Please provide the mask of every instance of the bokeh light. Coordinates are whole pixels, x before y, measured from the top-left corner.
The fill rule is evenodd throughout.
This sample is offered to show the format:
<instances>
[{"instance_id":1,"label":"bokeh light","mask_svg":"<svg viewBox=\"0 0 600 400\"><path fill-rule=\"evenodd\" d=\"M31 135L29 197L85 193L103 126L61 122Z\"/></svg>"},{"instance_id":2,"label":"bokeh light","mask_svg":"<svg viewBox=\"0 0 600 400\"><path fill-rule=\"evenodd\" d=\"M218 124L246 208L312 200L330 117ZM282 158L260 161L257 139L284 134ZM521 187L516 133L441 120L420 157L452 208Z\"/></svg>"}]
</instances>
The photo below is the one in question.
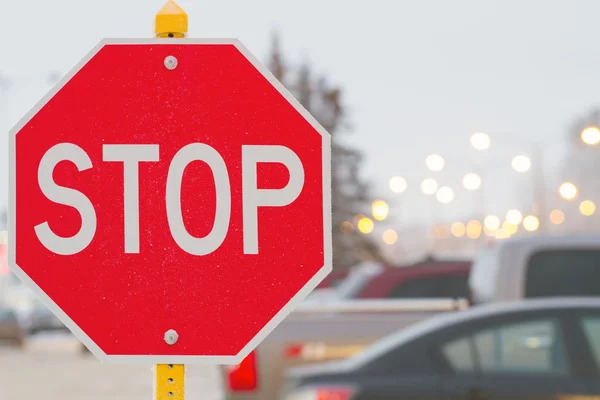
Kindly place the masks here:
<instances>
[{"instance_id":1,"label":"bokeh light","mask_svg":"<svg viewBox=\"0 0 600 400\"><path fill-rule=\"evenodd\" d=\"M531 167L531 159L528 157L524 155L516 155L512 160L511 164L513 169L518 172L523 173L528 171Z\"/></svg>"},{"instance_id":2,"label":"bokeh light","mask_svg":"<svg viewBox=\"0 0 600 400\"><path fill-rule=\"evenodd\" d=\"M593 216L596 210L596 206L594 202L589 200L583 200L579 205L579 210L582 215L587 216Z\"/></svg>"},{"instance_id":3,"label":"bokeh light","mask_svg":"<svg viewBox=\"0 0 600 400\"><path fill-rule=\"evenodd\" d=\"M588 145L595 145L599 143L600 143L600 129L595 126L591 126L586 128L582 131L580 135L583 142Z\"/></svg>"},{"instance_id":4,"label":"bokeh light","mask_svg":"<svg viewBox=\"0 0 600 400\"><path fill-rule=\"evenodd\" d=\"M474 134L471 137L470 141L473 148L480 151L488 149L490 147L491 141L490 136L487 134L482 132L478 132Z\"/></svg>"},{"instance_id":5,"label":"bokeh light","mask_svg":"<svg viewBox=\"0 0 600 400\"><path fill-rule=\"evenodd\" d=\"M398 234L392 229L388 229L382 233L382 238L385 244L391 245L395 243L397 243L396 242L398 238Z\"/></svg>"},{"instance_id":6,"label":"bokeh light","mask_svg":"<svg viewBox=\"0 0 600 400\"><path fill-rule=\"evenodd\" d=\"M567 200L572 200L576 198L578 193L578 191L577 186L570 182L565 182L560 185L559 189L559 193L561 197Z\"/></svg>"},{"instance_id":7,"label":"bokeh light","mask_svg":"<svg viewBox=\"0 0 600 400\"><path fill-rule=\"evenodd\" d=\"M506 220L511 224L515 225L519 225L521 223L523 216L522 218L522 213L518 210L514 209L512 209L507 212L506 216Z\"/></svg>"},{"instance_id":8,"label":"bokeh light","mask_svg":"<svg viewBox=\"0 0 600 400\"><path fill-rule=\"evenodd\" d=\"M484 224L483 232L484 230L485 235L487 235L489 237L495 237L497 230L487 228Z\"/></svg>"},{"instance_id":9,"label":"bokeh light","mask_svg":"<svg viewBox=\"0 0 600 400\"><path fill-rule=\"evenodd\" d=\"M435 226L434 233L436 238L441 239L445 239L449 237L449 231L447 226L443 224L439 224Z\"/></svg>"},{"instance_id":10,"label":"bokeh light","mask_svg":"<svg viewBox=\"0 0 600 400\"><path fill-rule=\"evenodd\" d=\"M421 184L421 189L423 193L427 195L431 195L435 194L438 188L438 184L436 180L432 178L428 178L424 180L423 180Z\"/></svg>"},{"instance_id":11,"label":"bokeh light","mask_svg":"<svg viewBox=\"0 0 600 400\"><path fill-rule=\"evenodd\" d=\"M354 228L352 223L348 221L343 221L340 225L340 231L346 233L352 232Z\"/></svg>"},{"instance_id":12,"label":"bokeh light","mask_svg":"<svg viewBox=\"0 0 600 400\"><path fill-rule=\"evenodd\" d=\"M425 162L428 169L435 172L440 171L444 168L445 162L444 158L438 154L432 154L428 156L427 155Z\"/></svg>"},{"instance_id":13,"label":"bokeh light","mask_svg":"<svg viewBox=\"0 0 600 400\"><path fill-rule=\"evenodd\" d=\"M400 193L404 192L407 188L407 183L405 179L399 176L395 176L390 179L389 184L390 189L395 193Z\"/></svg>"},{"instance_id":14,"label":"bokeh light","mask_svg":"<svg viewBox=\"0 0 600 400\"><path fill-rule=\"evenodd\" d=\"M454 198L454 194L453 190L449 187L445 186L446 187L442 187L437 190L436 195L437 200L441 203L446 204L451 203Z\"/></svg>"},{"instance_id":15,"label":"bokeh light","mask_svg":"<svg viewBox=\"0 0 600 400\"><path fill-rule=\"evenodd\" d=\"M511 234L507 231L503 229L499 229L495 234L495 238L499 240L506 239L510 238Z\"/></svg>"},{"instance_id":16,"label":"bokeh light","mask_svg":"<svg viewBox=\"0 0 600 400\"><path fill-rule=\"evenodd\" d=\"M380 221L384 220L388 217L389 213L389 207L385 201L381 200L375 200L372 204L372 214L375 219Z\"/></svg>"},{"instance_id":17,"label":"bokeh light","mask_svg":"<svg viewBox=\"0 0 600 400\"><path fill-rule=\"evenodd\" d=\"M471 191L476 190L481 186L482 181L479 175L475 173L469 173L464 176L462 181L465 188L466 189Z\"/></svg>"},{"instance_id":18,"label":"bokeh light","mask_svg":"<svg viewBox=\"0 0 600 400\"><path fill-rule=\"evenodd\" d=\"M460 222L456 222L452 224L450 229L453 236L459 238L464 236L466 232L466 228L464 224Z\"/></svg>"},{"instance_id":19,"label":"bokeh light","mask_svg":"<svg viewBox=\"0 0 600 400\"><path fill-rule=\"evenodd\" d=\"M550 222L555 225L559 225L563 223L565 220L565 215L563 211L558 209L553 209L555 210L552 210L549 216Z\"/></svg>"},{"instance_id":20,"label":"bokeh light","mask_svg":"<svg viewBox=\"0 0 600 400\"><path fill-rule=\"evenodd\" d=\"M372 232L374 228L374 223L370 218L364 217L358 221L357 227L358 229L361 233L367 234Z\"/></svg>"},{"instance_id":21,"label":"bokeh light","mask_svg":"<svg viewBox=\"0 0 600 400\"><path fill-rule=\"evenodd\" d=\"M530 232L533 232L539 229L540 224L539 220L536 216L532 215L527 215L523 220L523 225L524 229Z\"/></svg>"},{"instance_id":22,"label":"bokeh light","mask_svg":"<svg viewBox=\"0 0 600 400\"><path fill-rule=\"evenodd\" d=\"M511 235L513 235L517 233L519 228L519 225L521 221L519 219L519 223L515 224L514 224L507 220L508 221L504 221L502 225L502 230L506 231L507 232Z\"/></svg>"},{"instance_id":23,"label":"bokeh light","mask_svg":"<svg viewBox=\"0 0 600 400\"><path fill-rule=\"evenodd\" d=\"M485 228L491 231L494 231L500 228L500 221L498 217L494 215L488 215L484 220L484 224Z\"/></svg>"},{"instance_id":24,"label":"bokeh light","mask_svg":"<svg viewBox=\"0 0 600 400\"><path fill-rule=\"evenodd\" d=\"M482 230L482 226L480 222L476 220L472 220L470 221L469 221L466 227L466 232L467 236L471 239L476 239L480 237L481 235Z\"/></svg>"}]
</instances>

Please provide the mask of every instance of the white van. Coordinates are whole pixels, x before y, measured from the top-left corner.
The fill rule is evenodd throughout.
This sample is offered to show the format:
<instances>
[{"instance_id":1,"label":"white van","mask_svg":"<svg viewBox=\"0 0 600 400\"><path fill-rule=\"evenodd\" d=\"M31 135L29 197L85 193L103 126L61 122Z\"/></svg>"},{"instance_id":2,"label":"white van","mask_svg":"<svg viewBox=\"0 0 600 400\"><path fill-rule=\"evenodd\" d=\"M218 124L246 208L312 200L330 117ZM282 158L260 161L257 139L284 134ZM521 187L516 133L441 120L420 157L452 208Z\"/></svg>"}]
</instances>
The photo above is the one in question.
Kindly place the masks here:
<instances>
[{"instance_id":1,"label":"white van","mask_svg":"<svg viewBox=\"0 0 600 400\"><path fill-rule=\"evenodd\" d=\"M562 237L540 237L520 239L510 239L499 242L494 246L481 252L474 260L469 279L469 286L471 294L471 302L475 304L531 298L563 296L600 296L600 236L564 236Z\"/></svg>"}]
</instances>

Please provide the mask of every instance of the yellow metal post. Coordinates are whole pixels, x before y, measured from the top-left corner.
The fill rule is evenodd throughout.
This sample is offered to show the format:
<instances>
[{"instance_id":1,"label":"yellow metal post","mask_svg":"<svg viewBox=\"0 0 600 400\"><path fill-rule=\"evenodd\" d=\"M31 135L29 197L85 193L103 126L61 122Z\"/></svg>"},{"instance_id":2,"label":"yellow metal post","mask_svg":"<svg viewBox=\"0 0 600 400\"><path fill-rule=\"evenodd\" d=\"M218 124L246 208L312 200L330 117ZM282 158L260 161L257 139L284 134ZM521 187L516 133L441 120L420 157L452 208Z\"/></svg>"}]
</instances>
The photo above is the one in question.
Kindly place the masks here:
<instances>
[{"instance_id":1,"label":"yellow metal post","mask_svg":"<svg viewBox=\"0 0 600 400\"><path fill-rule=\"evenodd\" d=\"M184 365L160 364L155 367L155 400L183 400L185 395L184 391L185 385L185 369Z\"/></svg>"},{"instance_id":2,"label":"yellow metal post","mask_svg":"<svg viewBox=\"0 0 600 400\"><path fill-rule=\"evenodd\" d=\"M157 14L155 18L155 36L159 38L183 38L187 36L188 28L188 17L186 12L172 0L169 0L161 9Z\"/></svg>"},{"instance_id":3,"label":"yellow metal post","mask_svg":"<svg viewBox=\"0 0 600 400\"><path fill-rule=\"evenodd\" d=\"M184 400L185 394L185 366L173 364L160 364L155 366L155 400ZM186 38L188 30L188 17L186 12L172 0L168 0L156 15L155 20L155 36L158 38Z\"/></svg>"}]
</instances>

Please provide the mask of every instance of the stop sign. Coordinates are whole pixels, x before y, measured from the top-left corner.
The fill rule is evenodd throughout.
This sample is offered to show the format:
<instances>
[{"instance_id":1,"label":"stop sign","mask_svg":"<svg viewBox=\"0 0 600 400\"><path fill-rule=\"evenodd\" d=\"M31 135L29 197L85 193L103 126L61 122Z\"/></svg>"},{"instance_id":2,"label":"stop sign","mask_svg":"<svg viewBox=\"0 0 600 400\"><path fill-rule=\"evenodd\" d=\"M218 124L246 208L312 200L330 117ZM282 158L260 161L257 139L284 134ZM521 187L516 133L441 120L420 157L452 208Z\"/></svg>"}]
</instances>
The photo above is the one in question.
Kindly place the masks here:
<instances>
[{"instance_id":1,"label":"stop sign","mask_svg":"<svg viewBox=\"0 0 600 400\"><path fill-rule=\"evenodd\" d=\"M330 136L268 71L236 40L151 40L103 41L14 128L10 136L10 267L96 355L106 362L197 363L238 364L331 271Z\"/></svg>"}]
</instances>

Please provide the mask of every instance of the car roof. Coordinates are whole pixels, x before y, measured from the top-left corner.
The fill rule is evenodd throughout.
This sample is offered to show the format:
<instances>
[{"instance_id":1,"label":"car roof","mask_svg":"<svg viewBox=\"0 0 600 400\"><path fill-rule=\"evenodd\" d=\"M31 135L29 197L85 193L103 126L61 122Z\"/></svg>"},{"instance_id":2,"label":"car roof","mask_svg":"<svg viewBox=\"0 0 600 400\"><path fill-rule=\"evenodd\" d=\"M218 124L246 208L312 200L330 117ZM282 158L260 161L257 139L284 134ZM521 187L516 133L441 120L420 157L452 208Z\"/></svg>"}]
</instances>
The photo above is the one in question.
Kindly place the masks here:
<instances>
[{"instance_id":1,"label":"car roof","mask_svg":"<svg viewBox=\"0 0 600 400\"><path fill-rule=\"evenodd\" d=\"M600 235L580 234L571 234L569 235L545 236L523 237L508 239L498 243L495 247L504 248L510 248L514 246L525 245L533 245L554 246L561 247L577 245L600 245Z\"/></svg>"},{"instance_id":2,"label":"car roof","mask_svg":"<svg viewBox=\"0 0 600 400\"><path fill-rule=\"evenodd\" d=\"M384 269L378 277L400 275L409 277L416 276L426 276L439 274L446 272L468 272L471 266L471 261L451 261L449 262L430 262L415 264L403 267L393 267Z\"/></svg>"},{"instance_id":3,"label":"car roof","mask_svg":"<svg viewBox=\"0 0 600 400\"><path fill-rule=\"evenodd\" d=\"M559 298L554 298L536 299L506 302L496 303L476 306L466 310L438 314L385 337L360 353L355 357L347 359L349 366L359 366L377 358L391 349L425 335L444 328L483 318L520 312L547 310L578 309L585 308L600 308L600 297L579 297Z\"/></svg>"}]
</instances>

